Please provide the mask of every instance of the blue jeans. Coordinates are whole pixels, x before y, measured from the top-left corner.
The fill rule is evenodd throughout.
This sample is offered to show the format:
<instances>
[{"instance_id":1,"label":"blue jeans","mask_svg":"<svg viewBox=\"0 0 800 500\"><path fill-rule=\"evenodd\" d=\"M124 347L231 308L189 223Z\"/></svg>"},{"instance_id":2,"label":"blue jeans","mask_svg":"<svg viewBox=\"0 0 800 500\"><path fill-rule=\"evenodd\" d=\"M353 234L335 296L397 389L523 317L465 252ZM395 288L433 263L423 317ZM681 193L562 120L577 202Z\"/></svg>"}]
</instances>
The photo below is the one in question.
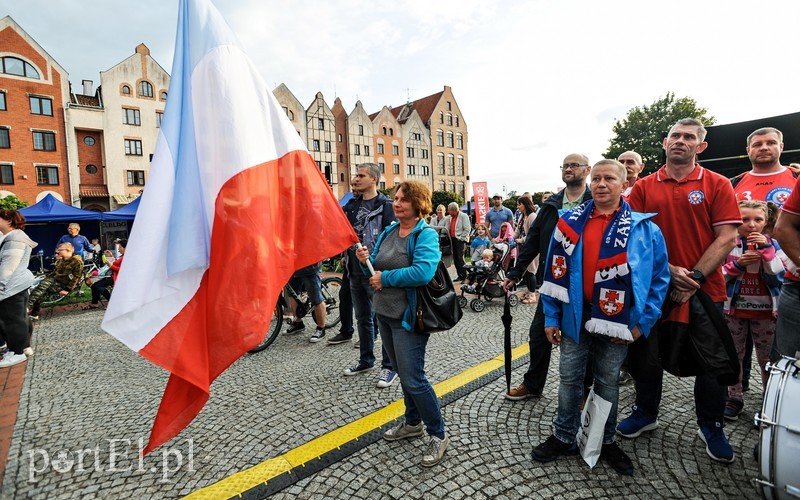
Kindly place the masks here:
<instances>
[{"instance_id":1,"label":"blue jeans","mask_svg":"<svg viewBox=\"0 0 800 500\"><path fill-rule=\"evenodd\" d=\"M724 409L727 396L727 387L718 383L717 375L699 375L695 377L694 393L697 421L699 426L718 424L724 428ZM637 381L635 385L636 393L636 408L646 416L652 419L657 418L662 395L663 369L656 369L647 376L647 380ZM716 303L720 311L722 311L722 303ZM648 342L643 337L636 342Z\"/></svg>"},{"instance_id":2,"label":"blue jeans","mask_svg":"<svg viewBox=\"0 0 800 500\"><path fill-rule=\"evenodd\" d=\"M424 422L428 434L443 438L445 430L438 399L424 372L425 352L429 336L410 332L403 328L401 319L388 318L381 315L376 315L384 345L389 357L399 376L404 396L405 410L405 422L410 425L417 425L420 421Z\"/></svg>"},{"instance_id":3,"label":"blue jeans","mask_svg":"<svg viewBox=\"0 0 800 500\"><path fill-rule=\"evenodd\" d=\"M351 338L354 332L353 321L353 307L352 298L350 290L350 282L349 273L345 266L342 276L342 284L339 295L339 307L341 322L340 334L346 337Z\"/></svg>"},{"instance_id":4,"label":"blue jeans","mask_svg":"<svg viewBox=\"0 0 800 500\"><path fill-rule=\"evenodd\" d=\"M558 411L554 426L554 435L564 443L574 443L580 426L581 404L584 393L584 381L588 358L591 354L593 359L594 385L595 394L612 403L612 406L604 430L603 444L613 443L616 429L618 396L619 392L619 374L620 368L627 354L627 344L614 344L608 336L588 332L582 327L579 338L579 344L565 334L561 339L559 368L560 380L558 398ZM584 323L589 318L584 314Z\"/></svg>"},{"instance_id":5,"label":"blue jeans","mask_svg":"<svg viewBox=\"0 0 800 500\"><path fill-rule=\"evenodd\" d=\"M781 292L778 301L778 308L780 312L777 319L776 331L772 350L771 359L776 362L782 356L786 356L795 357L795 353L800 350L800 283L787 280L782 286Z\"/></svg>"},{"instance_id":6,"label":"blue jeans","mask_svg":"<svg viewBox=\"0 0 800 500\"><path fill-rule=\"evenodd\" d=\"M352 273L350 277L350 291L357 324L360 346L360 363L373 367L376 359L374 353L375 324L374 320L375 316L372 306L372 301L374 290L367 277L360 273ZM382 357L381 368L392 370L392 365L384 347L382 351Z\"/></svg>"}]
</instances>

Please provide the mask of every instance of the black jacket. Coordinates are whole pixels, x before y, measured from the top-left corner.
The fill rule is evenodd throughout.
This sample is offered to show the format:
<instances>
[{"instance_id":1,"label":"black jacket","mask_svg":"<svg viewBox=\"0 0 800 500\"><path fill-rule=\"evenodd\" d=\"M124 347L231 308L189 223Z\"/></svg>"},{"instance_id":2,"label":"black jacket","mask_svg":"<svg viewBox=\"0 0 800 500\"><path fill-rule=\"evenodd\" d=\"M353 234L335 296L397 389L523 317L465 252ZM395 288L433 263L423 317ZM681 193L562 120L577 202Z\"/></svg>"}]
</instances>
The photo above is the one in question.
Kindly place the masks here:
<instances>
[{"instance_id":1,"label":"black jacket","mask_svg":"<svg viewBox=\"0 0 800 500\"><path fill-rule=\"evenodd\" d=\"M508 277L515 280L519 280L530 263L538 256L539 264L536 277L538 283L542 283L546 260L552 235L556 226L566 189L563 189L558 193L551 196L541 207L526 237L525 243L518 252L516 264L508 273ZM591 192L587 186L583 196L582 203L592 198Z\"/></svg>"},{"instance_id":2,"label":"black jacket","mask_svg":"<svg viewBox=\"0 0 800 500\"><path fill-rule=\"evenodd\" d=\"M392 200L383 194L379 192L377 198L378 205L372 215L368 217L362 234L358 234L359 240L363 244L371 251L377 239L386 227L396 220L394 213ZM361 208L363 199L360 195L349 200L343 208L343 210L352 226L355 228L356 218ZM355 256L355 252L354 247L350 247L347 251L347 257L346 261L350 272L354 274L363 274Z\"/></svg>"}]
</instances>

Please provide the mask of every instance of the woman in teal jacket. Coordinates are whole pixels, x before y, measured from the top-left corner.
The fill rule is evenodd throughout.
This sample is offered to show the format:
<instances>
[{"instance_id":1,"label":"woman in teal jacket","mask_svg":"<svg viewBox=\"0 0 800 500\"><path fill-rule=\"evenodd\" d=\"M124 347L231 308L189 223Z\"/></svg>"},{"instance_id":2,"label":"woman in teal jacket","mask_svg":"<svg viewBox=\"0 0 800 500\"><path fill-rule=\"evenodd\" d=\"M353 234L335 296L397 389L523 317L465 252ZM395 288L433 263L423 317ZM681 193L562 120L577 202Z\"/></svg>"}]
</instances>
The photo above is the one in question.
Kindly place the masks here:
<instances>
[{"instance_id":1,"label":"woman in teal jacket","mask_svg":"<svg viewBox=\"0 0 800 500\"><path fill-rule=\"evenodd\" d=\"M386 228L378 239L371 256L364 247L357 251L356 255L362 265L371 264L375 271L369 281L376 291L373 300L373 305L385 349L400 379L405 401L405 421L384 433L384 440L394 441L423 435L427 430L428 442L420 465L430 467L440 463L450 440L446 435L438 399L424 372L425 351L429 335L414 332L413 326L416 308L416 288L427 284L433 277L441 257L437 233L426 224L423 217L431 210L431 191L425 184L418 181L406 181L397 186L392 207L399 222Z\"/></svg>"}]
</instances>

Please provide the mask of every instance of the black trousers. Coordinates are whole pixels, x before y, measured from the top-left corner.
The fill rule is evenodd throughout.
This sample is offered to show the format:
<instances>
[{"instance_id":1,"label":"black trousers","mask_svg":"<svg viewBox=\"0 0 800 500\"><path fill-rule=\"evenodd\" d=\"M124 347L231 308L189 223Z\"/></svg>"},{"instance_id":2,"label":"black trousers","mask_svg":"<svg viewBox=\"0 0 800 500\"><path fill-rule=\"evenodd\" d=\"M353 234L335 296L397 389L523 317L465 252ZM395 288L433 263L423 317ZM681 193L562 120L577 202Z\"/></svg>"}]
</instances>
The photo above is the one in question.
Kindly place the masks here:
<instances>
[{"instance_id":1,"label":"black trousers","mask_svg":"<svg viewBox=\"0 0 800 500\"><path fill-rule=\"evenodd\" d=\"M0 332L7 345L8 350L18 354L22 354L25 347L30 347L30 335L32 331L32 326L28 317L27 311L29 294L27 289L26 289L4 300L0 301Z\"/></svg>"},{"instance_id":2,"label":"black trousers","mask_svg":"<svg viewBox=\"0 0 800 500\"><path fill-rule=\"evenodd\" d=\"M92 304L98 304L101 296L108 300L109 300L111 294L107 287L113 286L113 279L110 277L104 277L93 284L91 288L92 298Z\"/></svg>"},{"instance_id":3,"label":"black trousers","mask_svg":"<svg viewBox=\"0 0 800 500\"><path fill-rule=\"evenodd\" d=\"M464 279L466 275L464 268L465 263L464 260L464 248L465 242L452 237L452 251L454 259L454 263L458 279Z\"/></svg>"}]
</instances>

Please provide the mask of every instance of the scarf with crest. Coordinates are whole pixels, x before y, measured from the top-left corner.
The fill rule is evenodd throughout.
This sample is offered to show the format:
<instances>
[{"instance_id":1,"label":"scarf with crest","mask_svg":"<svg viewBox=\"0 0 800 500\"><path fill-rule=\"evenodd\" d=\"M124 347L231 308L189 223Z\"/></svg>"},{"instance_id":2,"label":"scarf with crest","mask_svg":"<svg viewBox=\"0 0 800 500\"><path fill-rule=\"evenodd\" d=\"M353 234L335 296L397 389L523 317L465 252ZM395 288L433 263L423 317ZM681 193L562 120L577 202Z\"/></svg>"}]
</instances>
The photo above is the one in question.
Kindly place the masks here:
<instances>
[{"instance_id":1,"label":"scarf with crest","mask_svg":"<svg viewBox=\"0 0 800 500\"><path fill-rule=\"evenodd\" d=\"M592 294L591 318L585 325L586 331L632 341L632 335L628 327L630 311L633 301L633 290L627 256L628 239L631 228L631 209L627 201L621 200L621 205L610 221L603 235L599 257L594 275L594 288ZM549 254L549 264L545 270L544 281L539 292L565 303L570 303L569 295L571 274L570 269L576 260L573 255L583 233L584 228L594 209L594 201L590 200L565 213L558 221L551 242Z\"/></svg>"}]
</instances>

